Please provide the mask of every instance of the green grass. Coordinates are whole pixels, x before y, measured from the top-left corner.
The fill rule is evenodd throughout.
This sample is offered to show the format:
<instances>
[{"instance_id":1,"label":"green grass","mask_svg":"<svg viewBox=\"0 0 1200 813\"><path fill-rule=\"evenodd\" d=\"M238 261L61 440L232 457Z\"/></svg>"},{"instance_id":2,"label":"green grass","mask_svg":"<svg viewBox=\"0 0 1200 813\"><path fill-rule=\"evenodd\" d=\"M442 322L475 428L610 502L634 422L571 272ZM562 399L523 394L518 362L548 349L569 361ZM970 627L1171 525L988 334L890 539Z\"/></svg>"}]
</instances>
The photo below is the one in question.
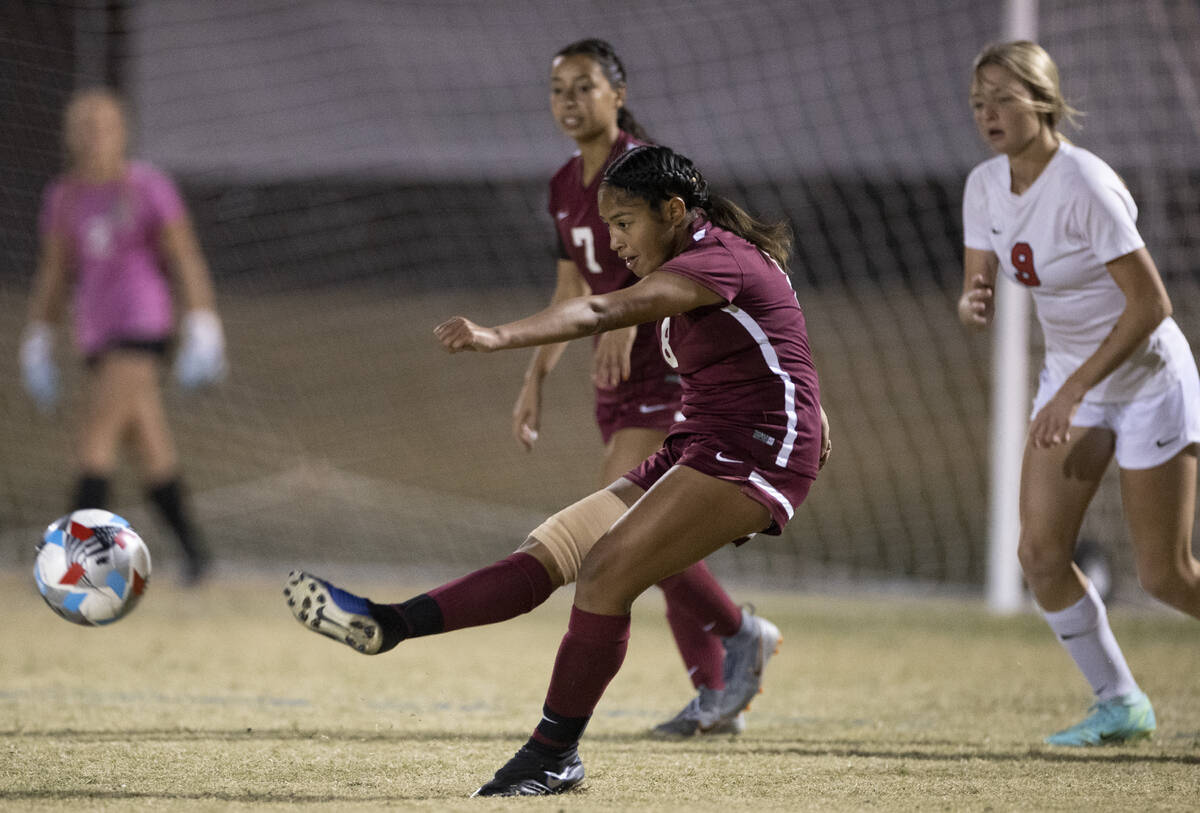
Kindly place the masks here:
<instances>
[{"instance_id":1,"label":"green grass","mask_svg":"<svg viewBox=\"0 0 1200 813\"><path fill-rule=\"evenodd\" d=\"M111 628L77 629L49 613L24 573L0 573L0 586L9 600L0 637L0 805L11 810L236 810L249 808L483 810L1195 810L1200 796L1200 626L1168 613L1113 611L1113 624L1136 674L1156 705L1160 727L1155 740L1135 746L1081 751L1043 747L1041 737L1079 718L1089 703L1087 688L1040 619L1031 614L1005 619L990 618L977 603L890 597L839 597L736 590L780 626L786 637L741 737L664 743L644 738L643 731L681 707L691 692L667 631L658 594L648 594L637 605L628 659L597 711L581 748L589 776L582 791L544 800L470 800L465 798L512 754L536 723L570 598L566 592L532 614L505 624L404 643L396 652L369 659L305 631L291 619L280 595L286 565L276 578L223 581L190 593L157 581L135 613ZM390 587L378 576L353 583L379 598L406 599L415 586Z\"/></svg>"}]
</instances>

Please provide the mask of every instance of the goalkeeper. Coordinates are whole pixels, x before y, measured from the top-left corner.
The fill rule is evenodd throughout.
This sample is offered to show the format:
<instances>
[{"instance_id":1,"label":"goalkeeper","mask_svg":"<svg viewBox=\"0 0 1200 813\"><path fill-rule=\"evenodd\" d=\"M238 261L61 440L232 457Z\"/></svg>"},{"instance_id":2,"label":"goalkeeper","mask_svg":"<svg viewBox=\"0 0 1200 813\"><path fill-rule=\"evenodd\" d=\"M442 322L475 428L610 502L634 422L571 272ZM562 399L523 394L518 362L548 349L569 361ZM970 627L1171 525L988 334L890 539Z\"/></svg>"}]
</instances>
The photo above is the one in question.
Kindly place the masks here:
<instances>
[{"instance_id":1,"label":"goalkeeper","mask_svg":"<svg viewBox=\"0 0 1200 813\"><path fill-rule=\"evenodd\" d=\"M59 399L59 378L54 356L55 328L69 291L73 294L74 341L85 358L87 374L82 426L76 450L79 473L71 509L104 508L109 500L109 485L122 441L129 438L136 451L149 498L172 529L184 554L183 581L191 585L202 579L210 563L190 519L160 387L160 366L171 352L173 331L172 286L182 298L181 345L173 366L179 384L190 389L218 381L226 371L224 340L208 271L179 193L170 179L154 167L126 156L126 117L119 97L105 88L81 90L68 103L63 120L68 169L45 189L41 210L39 255L20 353L23 385L41 411L53 413Z\"/></svg>"}]
</instances>

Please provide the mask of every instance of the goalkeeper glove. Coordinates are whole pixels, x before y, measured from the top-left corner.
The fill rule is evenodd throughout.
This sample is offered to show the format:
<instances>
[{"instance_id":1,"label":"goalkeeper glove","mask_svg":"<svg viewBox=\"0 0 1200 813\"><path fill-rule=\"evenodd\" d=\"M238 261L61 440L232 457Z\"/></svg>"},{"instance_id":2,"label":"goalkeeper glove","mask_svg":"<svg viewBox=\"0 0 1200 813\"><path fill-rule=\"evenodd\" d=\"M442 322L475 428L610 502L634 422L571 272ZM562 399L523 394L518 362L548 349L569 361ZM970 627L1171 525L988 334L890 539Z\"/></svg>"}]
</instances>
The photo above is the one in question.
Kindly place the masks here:
<instances>
[{"instance_id":1,"label":"goalkeeper glove","mask_svg":"<svg viewBox=\"0 0 1200 813\"><path fill-rule=\"evenodd\" d=\"M24 387L41 412L50 412L58 401L59 377L53 354L55 338L52 326L45 322L37 321L29 324L23 332L19 352L19 359Z\"/></svg>"},{"instance_id":2,"label":"goalkeeper glove","mask_svg":"<svg viewBox=\"0 0 1200 813\"><path fill-rule=\"evenodd\" d=\"M227 371L224 336L220 321L215 312L208 310L191 310L184 315L181 327L181 347L175 361L174 372L179 385L189 389L212 384L222 379Z\"/></svg>"}]
</instances>

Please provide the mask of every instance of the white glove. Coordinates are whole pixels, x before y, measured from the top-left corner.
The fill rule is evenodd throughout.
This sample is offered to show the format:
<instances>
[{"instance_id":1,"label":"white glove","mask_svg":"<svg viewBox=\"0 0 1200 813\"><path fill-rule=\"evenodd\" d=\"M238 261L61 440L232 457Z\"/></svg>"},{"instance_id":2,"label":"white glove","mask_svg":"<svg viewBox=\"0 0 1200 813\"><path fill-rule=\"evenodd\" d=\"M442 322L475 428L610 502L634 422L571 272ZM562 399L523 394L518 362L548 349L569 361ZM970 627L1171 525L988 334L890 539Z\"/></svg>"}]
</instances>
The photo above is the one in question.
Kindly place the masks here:
<instances>
[{"instance_id":1,"label":"white glove","mask_svg":"<svg viewBox=\"0 0 1200 813\"><path fill-rule=\"evenodd\" d=\"M185 313L181 326L181 345L175 361L174 370L177 381L185 388L196 388L217 382L223 378L227 370L225 355L225 342L221 323L215 312L208 310L192 310Z\"/></svg>"},{"instance_id":2,"label":"white glove","mask_svg":"<svg viewBox=\"0 0 1200 813\"><path fill-rule=\"evenodd\" d=\"M22 334L19 356L23 384L27 392L34 401L40 411L49 413L57 403L59 377L53 354L55 338L52 326L45 322L30 322Z\"/></svg>"}]
</instances>

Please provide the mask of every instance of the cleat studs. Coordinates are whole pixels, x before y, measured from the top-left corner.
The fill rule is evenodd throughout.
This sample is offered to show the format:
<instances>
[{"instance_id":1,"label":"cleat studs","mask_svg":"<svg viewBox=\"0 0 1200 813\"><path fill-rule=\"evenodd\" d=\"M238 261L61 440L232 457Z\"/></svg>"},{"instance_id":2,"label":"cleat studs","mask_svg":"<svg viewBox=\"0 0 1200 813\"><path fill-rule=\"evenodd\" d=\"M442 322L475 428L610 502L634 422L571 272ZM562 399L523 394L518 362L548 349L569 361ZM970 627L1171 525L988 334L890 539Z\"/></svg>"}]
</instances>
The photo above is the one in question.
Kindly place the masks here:
<instances>
[{"instance_id":1,"label":"cleat studs","mask_svg":"<svg viewBox=\"0 0 1200 813\"><path fill-rule=\"evenodd\" d=\"M308 613L302 610L296 615L302 622L308 620Z\"/></svg>"},{"instance_id":2,"label":"cleat studs","mask_svg":"<svg viewBox=\"0 0 1200 813\"><path fill-rule=\"evenodd\" d=\"M302 605L303 609L307 610L311 608L312 604L311 598L305 597L303 600Z\"/></svg>"}]
</instances>

